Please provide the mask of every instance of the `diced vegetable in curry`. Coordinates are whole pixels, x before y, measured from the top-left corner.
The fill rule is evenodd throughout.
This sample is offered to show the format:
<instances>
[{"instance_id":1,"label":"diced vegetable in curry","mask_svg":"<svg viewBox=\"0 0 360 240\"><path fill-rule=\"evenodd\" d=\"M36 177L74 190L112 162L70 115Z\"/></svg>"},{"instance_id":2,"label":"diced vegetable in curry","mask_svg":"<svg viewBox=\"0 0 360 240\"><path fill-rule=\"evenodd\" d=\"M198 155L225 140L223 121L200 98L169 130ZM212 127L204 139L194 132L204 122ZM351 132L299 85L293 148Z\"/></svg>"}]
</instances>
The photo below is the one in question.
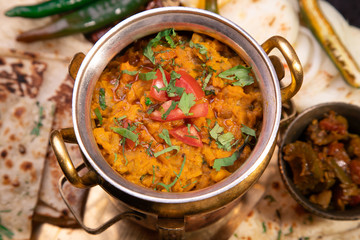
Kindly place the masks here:
<instances>
[{"instance_id":1,"label":"diced vegetable in curry","mask_svg":"<svg viewBox=\"0 0 360 240\"><path fill-rule=\"evenodd\" d=\"M113 169L126 179L136 184L159 191L182 192L205 188L222 180L238 169L249 156L259 134L262 123L263 110L260 90L250 67L233 51L219 41L197 33L177 32L172 29L167 29L150 38L138 40L119 54L107 65L95 87L91 107L91 117L94 121L93 134L101 152Z\"/></svg>"},{"instance_id":2,"label":"diced vegetable in curry","mask_svg":"<svg viewBox=\"0 0 360 240\"><path fill-rule=\"evenodd\" d=\"M360 201L360 135L348 133L348 124L347 119L331 110L323 119L315 120L307 127L304 138L293 143L287 144L283 149L284 155L284 159L289 163L292 170L294 183L301 193L309 197L310 201L317 204L326 209L337 209L344 210L346 207L358 205Z\"/></svg>"}]
</instances>

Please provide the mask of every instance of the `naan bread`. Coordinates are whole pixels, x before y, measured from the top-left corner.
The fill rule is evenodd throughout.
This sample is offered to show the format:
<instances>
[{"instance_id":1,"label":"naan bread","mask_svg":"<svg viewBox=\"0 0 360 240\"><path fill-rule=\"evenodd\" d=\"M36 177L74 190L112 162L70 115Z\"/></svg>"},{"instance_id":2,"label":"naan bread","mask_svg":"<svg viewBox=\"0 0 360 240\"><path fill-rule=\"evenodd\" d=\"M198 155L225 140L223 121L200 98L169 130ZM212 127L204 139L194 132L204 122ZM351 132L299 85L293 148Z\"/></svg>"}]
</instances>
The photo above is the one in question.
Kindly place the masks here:
<instances>
[{"instance_id":1,"label":"naan bread","mask_svg":"<svg viewBox=\"0 0 360 240\"><path fill-rule=\"evenodd\" d=\"M72 57L78 52L82 52L87 53L92 46L81 34L77 34L70 36L46 41L42 41L31 43L22 43L15 40L17 35L22 32L44 25L53 19L53 17L39 19L9 18L4 15L5 11L17 5L28 5L42 2L42 0L15 0L11 1L0 1L0 22L4 23L0 29L0 34L3 38L0 42L0 56L4 56L14 59L26 59L30 62L37 62L46 63L46 69L43 65L38 65L36 71L30 70L28 62L21 67L21 71L17 71L20 67L14 64L7 68L14 68L12 75L8 77L6 89L14 89L17 93L30 92L43 102L52 101L56 103L55 122L51 129L58 129L64 127L72 127L71 116L71 99L73 82L68 77L68 65ZM63 226L72 226L76 223L74 218L65 205L57 189L57 183L62 173L60 168L57 163L50 145L48 145L44 170L44 180L41 184L41 188L39 198L39 203L36 208L34 218L38 221L44 221ZM73 200L75 208L79 209L83 206L83 202L86 198L86 194L72 191L66 195ZM20 84L16 76L22 76L33 79L33 83L26 89ZM70 152L74 159L80 159L78 150L73 150L77 146L72 146ZM35 88L39 84L36 77L38 74L43 80L40 88ZM0 63L0 72L2 67Z\"/></svg>"},{"instance_id":2,"label":"naan bread","mask_svg":"<svg viewBox=\"0 0 360 240\"><path fill-rule=\"evenodd\" d=\"M291 43L295 43L299 29L299 20L298 15L290 1L286 0L232 0L227 2L224 4L219 4L219 13L237 24L250 34L257 42L261 44L272 36L277 35L283 36L285 38Z\"/></svg>"},{"instance_id":3,"label":"naan bread","mask_svg":"<svg viewBox=\"0 0 360 240\"><path fill-rule=\"evenodd\" d=\"M44 174L45 181L42 182L40 196L41 203L36 210L36 220L48 222L62 226L71 226L76 224L73 216L61 197L58 190L58 182L63 173L58 164L58 162L51 146L49 146L46 159ZM53 84L53 93L47 98L50 100L55 102L57 107L55 113L54 123L52 127L54 129L59 129L73 126L71 113L72 93L74 81L67 73L63 75L63 79L59 79L59 84L55 87ZM64 191L67 199L69 199L72 206L77 212L81 212L83 206L87 195L87 191L77 190L72 189L70 185L66 185ZM78 146L73 144L67 144L67 149L75 166L76 166L82 162L82 157Z\"/></svg>"},{"instance_id":4,"label":"naan bread","mask_svg":"<svg viewBox=\"0 0 360 240\"><path fill-rule=\"evenodd\" d=\"M53 118L54 104L49 101L39 103L37 99L26 96L19 97L16 93L8 93L2 91L0 98L0 158L0 209L1 225L7 228L14 235L10 239L30 239L32 227L32 220L34 211L38 198L48 140Z\"/></svg>"}]
</instances>

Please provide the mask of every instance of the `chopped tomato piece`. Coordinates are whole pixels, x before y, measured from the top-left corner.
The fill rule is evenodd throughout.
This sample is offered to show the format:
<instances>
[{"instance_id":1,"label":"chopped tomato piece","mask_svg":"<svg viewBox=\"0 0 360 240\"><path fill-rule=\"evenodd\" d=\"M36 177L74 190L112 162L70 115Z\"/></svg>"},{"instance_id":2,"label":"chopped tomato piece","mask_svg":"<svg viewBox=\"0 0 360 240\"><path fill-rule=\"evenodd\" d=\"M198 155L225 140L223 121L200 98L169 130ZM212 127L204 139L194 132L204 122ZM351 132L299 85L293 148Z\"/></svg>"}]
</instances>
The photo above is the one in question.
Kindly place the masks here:
<instances>
[{"instance_id":1,"label":"chopped tomato piece","mask_svg":"<svg viewBox=\"0 0 360 240\"><path fill-rule=\"evenodd\" d=\"M150 114L150 118L157 121L171 121L189 118L205 117L207 115L208 111L208 103L204 103L196 104L192 107L191 108L189 112L190 113L189 115L185 115L182 111L181 109L176 106L175 109L171 110L169 114L167 115L165 119L162 118L163 114L168 110L171 105L173 101L169 100L161 105L160 110L156 110Z\"/></svg>"},{"instance_id":2,"label":"chopped tomato piece","mask_svg":"<svg viewBox=\"0 0 360 240\"><path fill-rule=\"evenodd\" d=\"M199 134L193 125L188 126L183 126L173 129L169 131L170 135L174 137L176 139L186 144L197 147L202 147L203 145L201 138Z\"/></svg>"},{"instance_id":3,"label":"chopped tomato piece","mask_svg":"<svg viewBox=\"0 0 360 240\"><path fill-rule=\"evenodd\" d=\"M183 70L180 70L176 72L182 76L180 78L176 80L175 86L184 88L186 93L192 93L195 97L197 101L205 96L205 94L198 82L193 77ZM177 96L170 99L176 100L180 100L180 96Z\"/></svg>"},{"instance_id":4,"label":"chopped tomato piece","mask_svg":"<svg viewBox=\"0 0 360 240\"><path fill-rule=\"evenodd\" d=\"M175 86L178 87L184 88L186 93L192 93L197 101L205 96L205 94L198 82L191 76L183 70L179 70L177 73L181 75L181 77L175 81ZM170 99L179 101L181 97L182 96L168 97L166 90L156 90L159 89L164 88L165 86L162 74L160 70L157 70L156 74L157 78L153 80L152 85L150 91L150 96L155 99L159 101L166 101ZM169 84L171 77L171 76L168 72L164 70L165 78L166 76L166 80Z\"/></svg>"},{"instance_id":5,"label":"chopped tomato piece","mask_svg":"<svg viewBox=\"0 0 360 240\"><path fill-rule=\"evenodd\" d=\"M162 74L160 70L158 69L156 73L157 78L153 80L152 85L150 91L150 96L155 99L159 101L165 101L169 100L168 95L167 97L167 92L164 90L157 91L157 89L160 89L165 87ZM166 81L169 82L170 80L170 74L166 71L164 69L165 78L166 76Z\"/></svg>"},{"instance_id":6,"label":"chopped tomato piece","mask_svg":"<svg viewBox=\"0 0 360 240\"><path fill-rule=\"evenodd\" d=\"M133 149L135 148L136 143L133 141L127 138L125 140L125 144L128 148L132 150ZM123 122L123 126L124 128L128 128L129 125L131 125L131 123L128 119L124 119Z\"/></svg>"}]
</instances>

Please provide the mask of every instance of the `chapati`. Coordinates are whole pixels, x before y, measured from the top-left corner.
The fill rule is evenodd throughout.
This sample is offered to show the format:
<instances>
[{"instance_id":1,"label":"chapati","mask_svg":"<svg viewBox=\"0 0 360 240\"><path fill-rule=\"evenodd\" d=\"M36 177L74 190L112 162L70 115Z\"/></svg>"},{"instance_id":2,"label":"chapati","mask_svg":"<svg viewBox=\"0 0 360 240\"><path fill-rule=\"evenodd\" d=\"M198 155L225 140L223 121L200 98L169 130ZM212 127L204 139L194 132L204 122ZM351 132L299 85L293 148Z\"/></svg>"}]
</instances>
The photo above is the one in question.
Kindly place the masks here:
<instances>
[{"instance_id":1,"label":"chapati","mask_svg":"<svg viewBox=\"0 0 360 240\"><path fill-rule=\"evenodd\" d=\"M51 101L42 102L38 102L37 99L26 96L19 97L16 93L8 93L2 92L0 99L1 112L0 113L0 180L0 208L1 226L6 228L11 233L11 237L0 230L0 235L4 235L12 239L30 239L32 227L32 220L34 211L38 198L48 140L53 118L54 105Z\"/></svg>"}]
</instances>

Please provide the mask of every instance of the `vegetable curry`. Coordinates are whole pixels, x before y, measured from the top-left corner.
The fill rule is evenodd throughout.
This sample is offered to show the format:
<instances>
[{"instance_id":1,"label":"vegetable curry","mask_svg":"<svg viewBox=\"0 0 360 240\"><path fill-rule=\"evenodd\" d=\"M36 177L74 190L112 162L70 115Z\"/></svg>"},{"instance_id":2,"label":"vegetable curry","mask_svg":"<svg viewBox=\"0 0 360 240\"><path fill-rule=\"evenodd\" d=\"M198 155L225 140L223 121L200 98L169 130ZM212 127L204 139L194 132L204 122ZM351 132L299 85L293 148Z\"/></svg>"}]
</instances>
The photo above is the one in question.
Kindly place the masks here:
<instances>
[{"instance_id":1,"label":"vegetable curry","mask_svg":"<svg viewBox=\"0 0 360 240\"><path fill-rule=\"evenodd\" d=\"M308 197L310 201L320 206L325 209L336 209L343 210L349 207L360 204L360 135L348 132L348 122L346 118L333 111L329 111L324 118L313 120L307 127L303 137L299 140L284 146L283 150L284 154L284 158L289 164L292 171L294 183L301 193Z\"/></svg>"},{"instance_id":2,"label":"vegetable curry","mask_svg":"<svg viewBox=\"0 0 360 240\"><path fill-rule=\"evenodd\" d=\"M198 33L176 32L172 29L167 29L154 36L136 41L113 59L106 67L95 86L91 107L91 115L94 125L93 134L101 152L113 169L126 179L136 184L159 191L182 192L201 189L221 181L235 171L248 158L260 132L263 112L261 93L250 67L233 51L219 41Z\"/></svg>"}]
</instances>

